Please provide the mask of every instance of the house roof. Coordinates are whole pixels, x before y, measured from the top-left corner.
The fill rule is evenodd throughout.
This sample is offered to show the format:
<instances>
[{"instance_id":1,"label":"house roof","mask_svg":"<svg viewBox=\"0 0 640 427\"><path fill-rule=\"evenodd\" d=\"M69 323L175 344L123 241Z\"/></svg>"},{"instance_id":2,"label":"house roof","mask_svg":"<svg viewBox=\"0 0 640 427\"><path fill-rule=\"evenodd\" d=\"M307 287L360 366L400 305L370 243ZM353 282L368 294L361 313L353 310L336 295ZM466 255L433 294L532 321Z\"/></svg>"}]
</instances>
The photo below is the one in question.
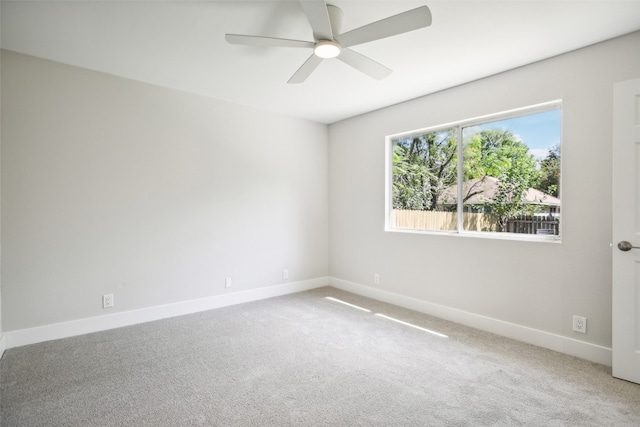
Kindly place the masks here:
<instances>
[{"instance_id":1,"label":"house roof","mask_svg":"<svg viewBox=\"0 0 640 427\"><path fill-rule=\"evenodd\" d=\"M492 201L496 194L498 189L499 180L494 177L488 176L481 179L472 179L464 182L463 187L463 195L475 193L465 201L465 204L482 204ZM560 206L560 199L533 188L529 188L526 193L524 198L526 203L553 206ZM458 185L454 185L444 190L441 197L441 204L457 204L457 199Z\"/></svg>"}]
</instances>

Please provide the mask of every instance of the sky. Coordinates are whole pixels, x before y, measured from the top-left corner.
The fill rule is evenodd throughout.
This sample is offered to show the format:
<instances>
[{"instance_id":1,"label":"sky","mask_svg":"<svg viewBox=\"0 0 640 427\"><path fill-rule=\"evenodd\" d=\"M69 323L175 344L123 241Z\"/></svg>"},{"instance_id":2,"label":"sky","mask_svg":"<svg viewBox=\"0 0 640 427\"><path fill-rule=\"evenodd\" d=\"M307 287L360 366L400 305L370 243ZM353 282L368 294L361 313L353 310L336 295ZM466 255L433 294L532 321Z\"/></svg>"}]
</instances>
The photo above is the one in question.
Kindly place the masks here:
<instances>
[{"instance_id":1,"label":"sky","mask_svg":"<svg viewBox=\"0 0 640 427\"><path fill-rule=\"evenodd\" d=\"M485 129L498 128L508 130L519 137L529 148L529 152L538 160L544 159L547 155L550 148L561 143L561 110L558 109L494 122L487 123L480 125L480 129Z\"/></svg>"}]
</instances>

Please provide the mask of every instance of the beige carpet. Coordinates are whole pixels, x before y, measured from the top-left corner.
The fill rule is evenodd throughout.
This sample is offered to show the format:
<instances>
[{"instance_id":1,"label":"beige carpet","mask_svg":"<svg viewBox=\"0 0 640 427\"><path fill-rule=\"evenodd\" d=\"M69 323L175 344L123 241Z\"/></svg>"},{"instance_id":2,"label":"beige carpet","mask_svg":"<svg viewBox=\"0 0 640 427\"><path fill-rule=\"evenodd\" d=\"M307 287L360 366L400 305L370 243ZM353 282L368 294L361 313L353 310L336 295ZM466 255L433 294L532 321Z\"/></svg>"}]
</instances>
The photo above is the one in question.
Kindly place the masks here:
<instances>
[{"instance_id":1,"label":"beige carpet","mask_svg":"<svg viewBox=\"0 0 640 427\"><path fill-rule=\"evenodd\" d=\"M640 386L612 378L606 367L330 288L320 289L171 319L8 350L0 362L1 426L467 426L640 426ZM370 310L366 311L344 304L336 299Z\"/></svg>"}]
</instances>

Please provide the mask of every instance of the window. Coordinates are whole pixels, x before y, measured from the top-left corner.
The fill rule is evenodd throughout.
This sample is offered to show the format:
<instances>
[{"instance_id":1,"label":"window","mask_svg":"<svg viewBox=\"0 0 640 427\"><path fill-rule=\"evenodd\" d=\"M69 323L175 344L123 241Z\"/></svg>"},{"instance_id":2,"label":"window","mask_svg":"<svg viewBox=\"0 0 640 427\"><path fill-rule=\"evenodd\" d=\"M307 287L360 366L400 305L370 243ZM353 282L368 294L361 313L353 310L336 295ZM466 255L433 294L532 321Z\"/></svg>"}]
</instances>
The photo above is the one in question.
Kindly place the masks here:
<instances>
[{"instance_id":1,"label":"window","mask_svg":"<svg viewBox=\"0 0 640 427\"><path fill-rule=\"evenodd\" d=\"M387 137L388 187L387 230L398 230L480 234L505 237L547 240L559 240L561 212L560 184L561 142L561 104L557 101L524 109L393 136Z\"/></svg>"}]
</instances>

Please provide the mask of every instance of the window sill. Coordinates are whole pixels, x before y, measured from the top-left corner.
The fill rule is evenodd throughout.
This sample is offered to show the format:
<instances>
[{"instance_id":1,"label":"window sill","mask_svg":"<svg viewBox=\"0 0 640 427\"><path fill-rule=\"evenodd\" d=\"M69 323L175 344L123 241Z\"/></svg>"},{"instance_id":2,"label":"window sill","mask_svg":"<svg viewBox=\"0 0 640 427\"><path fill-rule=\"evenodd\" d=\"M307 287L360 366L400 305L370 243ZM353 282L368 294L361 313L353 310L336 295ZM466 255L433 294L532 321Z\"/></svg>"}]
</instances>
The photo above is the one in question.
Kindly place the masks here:
<instances>
[{"instance_id":1,"label":"window sill","mask_svg":"<svg viewBox=\"0 0 640 427\"><path fill-rule=\"evenodd\" d=\"M385 232L401 233L406 234L416 234L438 236L444 236L463 237L484 239L499 240L520 241L540 243L551 243L558 244L562 243L561 236L534 235L511 233L498 233L466 231L462 232L454 231L436 231L412 229L388 228L385 228Z\"/></svg>"}]
</instances>

